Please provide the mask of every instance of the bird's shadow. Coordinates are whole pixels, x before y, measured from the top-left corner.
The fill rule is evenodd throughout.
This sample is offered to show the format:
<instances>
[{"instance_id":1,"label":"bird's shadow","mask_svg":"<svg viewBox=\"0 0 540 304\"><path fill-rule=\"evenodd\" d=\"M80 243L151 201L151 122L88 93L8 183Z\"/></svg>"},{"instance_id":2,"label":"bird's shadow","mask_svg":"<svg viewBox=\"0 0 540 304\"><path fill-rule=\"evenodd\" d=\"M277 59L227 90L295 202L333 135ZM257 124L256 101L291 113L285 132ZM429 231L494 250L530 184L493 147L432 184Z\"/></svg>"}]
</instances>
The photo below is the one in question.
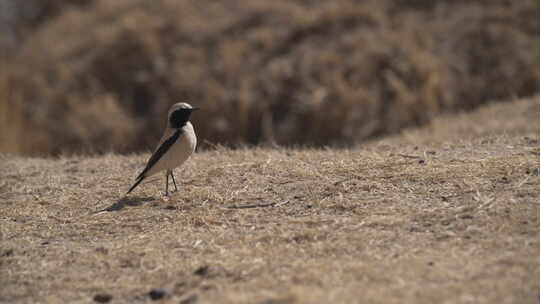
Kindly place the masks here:
<instances>
[{"instance_id":1,"label":"bird's shadow","mask_svg":"<svg viewBox=\"0 0 540 304\"><path fill-rule=\"evenodd\" d=\"M104 212L119 211L125 208L126 207L132 207L139 206L147 202L155 200L155 198L153 197L122 197L110 206L108 207L95 212L96 213Z\"/></svg>"}]
</instances>

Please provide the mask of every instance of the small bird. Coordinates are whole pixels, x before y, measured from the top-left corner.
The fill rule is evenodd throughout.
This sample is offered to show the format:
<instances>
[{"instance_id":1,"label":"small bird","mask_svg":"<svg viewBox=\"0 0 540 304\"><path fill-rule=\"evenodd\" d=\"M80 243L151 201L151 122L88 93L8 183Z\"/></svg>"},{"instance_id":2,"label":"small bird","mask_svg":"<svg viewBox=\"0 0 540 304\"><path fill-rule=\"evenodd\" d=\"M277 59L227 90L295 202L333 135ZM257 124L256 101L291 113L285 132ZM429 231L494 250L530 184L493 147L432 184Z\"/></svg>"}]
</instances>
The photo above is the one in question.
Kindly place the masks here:
<instances>
[{"instance_id":1,"label":"small bird","mask_svg":"<svg viewBox=\"0 0 540 304\"><path fill-rule=\"evenodd\" d=\"M200 108L193 107L187 103L177 103L172 105L168 113L168 119L167 126L161 139L156 149L148 161L146 166L142 172L137 176L136 181L126 193L126 196L145 179L161 171L166 170L165 175L166 179L165 196L168 196L169 176L172 178L176 191L178 190L173 173L173 169L183 164L191 155L195 150L197 141L193 126L189 121L190 116L192 112Z\"/></svg>"}]
</instances>

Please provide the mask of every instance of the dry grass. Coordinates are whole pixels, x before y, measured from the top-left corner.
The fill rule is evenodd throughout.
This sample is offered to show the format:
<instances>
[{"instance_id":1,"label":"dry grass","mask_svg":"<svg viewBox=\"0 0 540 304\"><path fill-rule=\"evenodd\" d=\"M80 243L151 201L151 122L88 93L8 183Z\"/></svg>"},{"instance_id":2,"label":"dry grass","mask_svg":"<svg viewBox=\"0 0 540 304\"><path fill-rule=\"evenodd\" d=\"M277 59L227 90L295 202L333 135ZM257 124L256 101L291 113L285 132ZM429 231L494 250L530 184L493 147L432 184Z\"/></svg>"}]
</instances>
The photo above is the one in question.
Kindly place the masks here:
<instances>
[{"instance_id":1,"label":"dry grass","mask_svg":"<svg viewBox=\"0 0 540 304\"><path fill-rule=\"evenodd\" d=\"M200 137L211 142L231 145L276 142L283 145L349 145L386 134L393 134L408 126L423 125L440 113L473 108L490 101L531 95L540 92L540 20L540 2L532 0L416 1L375 0L303 1L278 0L178 1L102 0L34 1L33 5L42 5L43 16L27 21L33 30L0 70L0 80L5 79L9 94L0 93L0 107L8 109L18 105L21 111L9 114L19 117L20 125L0 123L0 133L21 133L25 143L15 143L15 148L0 141L0 152L19 150L26 155L59 154L66 152L121 152L144 151L156 141L163 126L163 116L171 103L186 100L204 108L204 116L195 117Z\"/></svg>"},{"instance_id":2,"label":"dry grass","mask_svg":"<svg viewBox=\"0 0 540 304\"><path fill-rule=\"evenodd\" d=\"M214 150L196 154L178 174L182 189L168 199L160 198L163 180L159 177L145 183L131 197L121 198L148 155L124 156L76 157L49 159L2 156L0 188L0 302L89 303L97 295L112 296L113 303L134 303L150 301L150 290L160 288L165 292L163 303L535 303L540 300L540 162L540 122L540 98L507 104L500 104L469 115L437 120L429 128L407 131L404 135L371 143L359 148L339 150L279 149ZM233 208L259 204L259 208Z\"/></svg>"}]
</instances>

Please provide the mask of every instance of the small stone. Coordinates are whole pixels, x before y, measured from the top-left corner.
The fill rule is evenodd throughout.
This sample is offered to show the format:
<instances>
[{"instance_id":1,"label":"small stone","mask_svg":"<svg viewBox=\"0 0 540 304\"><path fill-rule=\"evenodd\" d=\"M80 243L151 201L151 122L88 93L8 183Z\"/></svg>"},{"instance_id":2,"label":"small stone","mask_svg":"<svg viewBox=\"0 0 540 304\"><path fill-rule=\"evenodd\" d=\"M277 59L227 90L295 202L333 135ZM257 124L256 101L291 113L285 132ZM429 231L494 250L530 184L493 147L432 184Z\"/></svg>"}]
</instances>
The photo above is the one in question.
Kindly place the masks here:
<instances>
[{"instance_id":1,"label":"small stone","mask_svg":"<svg viewBox=\"0 0 540 304\"><path fill-rule=\"evenodd\" d=\"M209 270L209 266L207 265L205 265L198 268L198 269L194 271L194 274L200 276L204 276L208 275Z\"/></svg>"},{"instance_id":2,"label":"small stone","mask_svg":"<svg viewBox=\"0 0 540 304\"><path fill-rule=\"evenodd\" d=\"M14 254L14 250L11 248L9 249L7 249L3 252L2 252L0 256L4 257L8 257L13 255Z\"/></svg>"},{"instance_id":3,"label":"small stone","mask_svg":"<svg viewBox=\"0 0 540 304\"><path fill-rule=\"evenodd\" d=\"M152 289L148 294L151 299L155 301L155 300L159 300L163 298L168 295L168 292L164 289L158 288L154 288L156 289Z\"/></svg>"},{"instance_id":4,"label":"small stone","mask_svg":"<svg viewBox=\"0 0 540 304\"><path fill-rule=\"evenodd\" d=\"M105 294L99 294L95 295L93 299L95 302L102 303L107 303L111 301L112 299L112 295L103 293Z\"/></svg>"},{"instance_id":5,"label":"small stone","mask_svg":"<svg viewBox=\"0 0 540 304\"><path fill-rule=\"evenodd\" d=\"M106 254L104 255L108 254L108 249L104 247L97 247L96 250L96 252L103 254Z\"/></svg>"}]
</instances>

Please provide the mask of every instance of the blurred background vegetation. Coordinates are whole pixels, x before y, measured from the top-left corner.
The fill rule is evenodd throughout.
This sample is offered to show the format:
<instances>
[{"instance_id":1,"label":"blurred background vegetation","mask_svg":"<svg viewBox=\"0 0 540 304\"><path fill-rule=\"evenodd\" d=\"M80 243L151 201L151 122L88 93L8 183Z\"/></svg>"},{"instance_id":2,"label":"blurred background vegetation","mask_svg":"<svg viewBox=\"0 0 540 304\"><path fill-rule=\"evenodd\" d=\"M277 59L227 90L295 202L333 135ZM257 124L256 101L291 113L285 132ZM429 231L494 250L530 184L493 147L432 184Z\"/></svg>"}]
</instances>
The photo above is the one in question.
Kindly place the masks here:
<instances>
[{"instance_id":1,"label":"blurred background vegetation","mask_svg":"<svg viewBox=\"0 0 540 304\"><path fill-rule=\"evenodd\" d=\"M425 124L436 114L472 109L487 102L508 100L538 93L540 88L540 1L536 0L272 0L189 0L0 0L0 151L34 155L69 153L134 152L152 150L161 134L167 109L173 102L186 101L203 108L192 117L202 145L223 144L229 145L258 144L348 146L370 138L397 132L405 127Z\"/></svg>"}]
</instances>

